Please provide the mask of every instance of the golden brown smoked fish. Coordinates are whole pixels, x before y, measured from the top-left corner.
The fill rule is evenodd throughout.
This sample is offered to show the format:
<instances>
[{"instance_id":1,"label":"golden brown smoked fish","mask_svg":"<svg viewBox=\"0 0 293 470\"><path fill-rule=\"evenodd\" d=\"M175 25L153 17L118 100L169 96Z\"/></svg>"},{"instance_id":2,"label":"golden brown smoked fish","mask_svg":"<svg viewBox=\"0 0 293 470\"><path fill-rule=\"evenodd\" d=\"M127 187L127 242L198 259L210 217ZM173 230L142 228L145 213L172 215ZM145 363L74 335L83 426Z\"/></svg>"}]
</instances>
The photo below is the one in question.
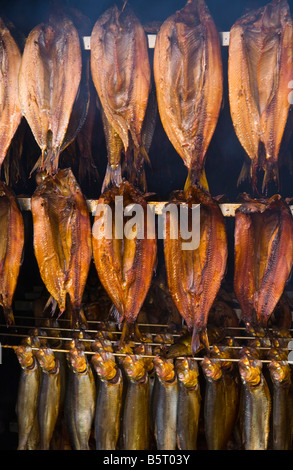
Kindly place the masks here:
<instances>
[{"instance_id":1,"label":"golden brown smoked fish","mask_svg":"<svg viewBox=\"0 0 293 470\"><path fill-rule=\"evenodd\" d=\"M239 361L239 370L242 383L241 391L240 410L240 424L242 439L242 444L245 450L267 450L270 428L271 398L268 386L262 372L262 364L260 360L244 355Z\"/></svg>"},{"instance_id":2,"label":"golden brown smoked fish","mask_svg":"<svg viewBox=\"0 0 293 470\"><path fill-rule=\"evenodd\" d=\"M235 219L235 248L234 291L242 310L242 318L248 329L255 329L265 327L272 313L283 293L284 288L291 271L293 262L293 221L291 211L287 204L280 196L276 195L269 199L249 200L245 202L236 210Z\"/></svg>"},{"instance_id":3,"label":"golden brown smoked fish","mask_svg":"<svg viewBox=\"0 0 293 470\"><path fill-rule=\"evenodd\" d=\"M38 169L45 170L49 173L55 173L58 168L60 149L65 136L73 106L80 84L82 63L79 36L72 22L67 17L51 17L48 23L37 25L30 33L26 41L21 63L19 77L19 98L22 112L26 119L41 150L41 159L36 164Z\"/></svg>"},{"instance_id":4,"label":"golden brown smoked fish","mask_svg":"<svg viewBox=\"0 0 293 470\"><path fill-rule=\"evenodd\" d=\"M149 418L149 377L145 367L144 357L137 355L127 354L121 361L127 378L126 393L124 401L122 427L122 450L149 450L150 435Z\"/></svg>"},{"instance_id":5,"label":"golden brown smoked fish","mask_svg":"<svg viewBox=\"0 0 293 470\"><path fill-rule=\"evenodd\" d=\"M227 445L232 436L237 417L239 401L239 384L234 370L233 363L229 362L229 358L225 361L220 361L219 358L224 358L227 353L220 351L210 357L205 357L201 364L206 381L204 408L204 422L206 441L209 450L223 450L227 448Z\"/></svg>"},{"instance_id":6,"label":"golden brown smoked fish","mask_svg":"<svg viewBox=\"0 0 293 470\"><path fill-rule=\"evenodd\" d=\"M154 434L156 442L156 448L159 450L176 450L177 426L177 414L178 392L178 381L173 360L171 359L165 359L157 355L153 360L156 373L153 395L152 412L154 416Z\"/></svg>"},{"instance_id":7,"label":"golden brown smoked fish","mask_svg":"<svg viewBox=\"0 0 293 470\"><path fill-rule=\"evenodd\" d=\"M96 372L97 372L99 380L97 388L97 396L95 416L95 434L96 450L116 450L119 438L121 417L123 384L123 377L120 369L115 362L115 358L111 352L100 351L92 357L91 361Z\"/></svg>"},{"instance_id":8,"label":"golden brown smoked fish","mask_svg":"<svg viewBox=\"0 0 293 470\"><path fill-rule=\"evenodd\" d=\"M20 123L22 115L19 102L18 89L18 77L21 60L21 53L16 43L9 30L2 19L0 17L0 104L0 169L4 160L13 137Z\"/></svg>"},{"instance_id":9,"label":"golden brown smoked fish","mask_svg":"<svg viewBox=\"0 0 293 470\"><path fill-rule=\"evenodd\" d=\"M186 357L185 359L176 359L176 372L177 372L179 388L178 393L177 416L177 445L179 450L197 450L197 444L200 412L201 404L201 396L199 380L199 372L197 362L191 358Z\"/></svg>"},{"instance_id":10,"label":"golden brown smoked fish","mask_svg":"<svg viewBox=\"0 0 293 470\"><path fill-rule=\"evenodd\" d=\"M37 360L33 355L31 347L26 345L27 346L20 346L14 350L16 354L22 369L18 389L17 405L16 407L18 426L18 450L27 450L29 438L36 421L38 405L38 398L41 372Z\"/></svg>"},{"instance_id":11,"label":"golden brown smoked fish","mask_svg":"<svg viewBox=\"0 0 293 470\"><path fill-rule=\"evenodd\" d=\"M293 78L293 24L288 3L284 0L274 0L261 8L248 13L238 20L231 28L230 37L228 70L230 110L235 132L250 161L250 174L254 187L257 182L257 170L262 168L265 172L263 183L263 191L272 178L278 183L278 158L281 143L288 117L290 105L288 91L288 84ZM245 176L242 172L240 179Z\"/></svg>"},{"instance_id":12,"label":"golden brown smoked fish","mask_svg":"<svg viewBox=\"0 0 293 470\"><path fill-rule=\"evenodd\" d=\"M31 199L34 233L34 250L43 282L60 309L60 314L66 310L66 295L69 294L72 310L72 320L73 324L79 321L82 297L86 282L91 258L91 224L87 205L73 174L70 169L59 170L54 177L49 175L38 185Z\"/></svg>"},{"instance_id":13,"label":"golden brown smoked fish","mask_svg":"<svg viewBox=\"0 0 293 470\"><path fill-rule=\"evenodd\" d=\"M292 450L293 426L293 394L291 372L291 368L287 361L272 360L269 364L269 368L271 379L273 384L272 401L272 426L273 450Z\"/></svg>"},{"instance_id":14,"label":"golden brown smoked fish","mask_svg":"<svg viewBox=\"0 0 293 470\"><path fill-rule=\"evenodd\" d=\"M3 308L5 321L8 326L14 323L14 317L12 309L13 298L18 279L21 262L23 254L24 244L24 224L22 214L19 208L14 194L8 186L4 183L0 181L0 274L1 278L0 297L0 304Z\"/></svg>"},{"instance_id":15,"label":"golden brown smoked fish","mask_svg":"<svg viewBox=\"0 0 293 470\"><path fill-rule=\"evenodd\" d=\"M220 287L226 269L227 255L227 238L224 218L217 202L213 200L209 193L194 186L190 186L181 201L189 205L200 204L200 243L197 249L182 249L183 240L180 236L172 238L172 228L177 222L174 211L166 212L166 236L164 242L164 249L168 284L171 296L178 310L185 321L189 330L193 332L191 348L192 354L199 349L201 340L208 350L207 323L208 315ZM176 204L176 200L171 201Z\"/></svg>"},{"instance_id":16,"label":"golden brown smoked fish","mask_svg":"<svg viewBox=\"0 0 293 470\"><path fill-rule=\"evenodd\" d=\"M148 292L152 278L156 260L157 246L155 235L152 239L147 232L151 227L152 221L147 221L147 203L142 194L126 181L123 181L121 185L108 190L100 197L98 204L106 204L111 210L109 223L106 209L96 214L93 229L92 243L95 266L101 282L116 308L117 320L120 325L123 321L125 325L134 325L138 314ZM126 206L130 204L137 204L142 211L141 213L137 212L138 217L135 224L125 218L119 222L119 208L115 203L115 197L123 197L121 208L124 212ZM106 228L110 226L110 234Z\"/></svg>"},{"instance_id":17,"label":"golden brown smoked fish","mask_svg":"<svg viewBox=\"0 0 293 470\"><path fill-rule=\"evenodd\" d=\"M36 352L36 356L42 371L38 402L38 418L40 442L40 450L49 450L51 441L60 410L60 398L61 388L60 366L59 362L55 357L54 353L49 347L41 347Z\"/></svg>"},{"instance_id":18,"label":"golden brown smoked fish","mask_svg":"<svg viewBox=\"0 0 293 470\"><path fill-rule=\"evenodd\" d=\"M68 381L67 383L65 409L66 417L71 444L74 450L89 450L89 440L92 426L95 414L96 390L94 378L92 369L83 351L75 347L69 350L67 357L69 368Z\"/></svg>"},{"instance_id":19,"label":"golden brown smoked fish","mask_svg":"<svg viewBox=\"0 0 293 470\"><path fill-rule=\"evenodd\" d=\"M189 172L190 184L197 184L200 180L203 173L206 153L216 127L222 101L223 85L223 78L222 63L219 36L213 20L204 1L200 0L188 0L185 6L167 19L161 27L157 35L154 53L154 75L156 86L159 114L167 136L182 159Z\"/></svg>"},{"instance_id":20,"label":"golden brown smoked fish","mask_svg":"<svg viewBox=\"0 0 293 470\"><path fill-rule=\"evenodd\" d=\"M116 5L105 11L95 24L91 36L91 69L93 81L96 88L103 111L109 124L120 138L123 144L124 152L133 151L135 157L139 155L142 149L142 127L148 102L151 74L146 35L141 23L126 3L120 11Z\"/></svg>"}]
</instances>

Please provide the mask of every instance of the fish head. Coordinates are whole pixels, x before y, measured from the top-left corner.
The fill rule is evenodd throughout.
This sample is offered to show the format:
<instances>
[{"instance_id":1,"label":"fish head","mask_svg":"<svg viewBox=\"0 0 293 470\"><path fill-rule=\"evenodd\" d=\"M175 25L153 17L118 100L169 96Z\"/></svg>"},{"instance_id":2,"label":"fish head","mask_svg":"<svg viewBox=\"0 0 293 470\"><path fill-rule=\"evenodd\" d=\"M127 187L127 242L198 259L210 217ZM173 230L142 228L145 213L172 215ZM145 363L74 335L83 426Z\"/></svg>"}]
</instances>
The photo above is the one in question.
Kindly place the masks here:
<instances>
[{"instance_id":1,"label":"fish head","mask_svg":"<svg viewBox=\"0 0 293 470\"><path fill-rule=\"evenodd\" d=\"M109 339L102 337L96 337L91 347L93 351L99 352L100 350L109 352L113 352L113 349L111 341Z\"/></svg>"},{"instance_id":2,"label":"fish head","mask_svg":"<svg viewBox=\"0 0 293 470\"><path fill-rule=\"evenodd\" d=\"M34 363L34 358L33 351L31 347L27 345L19 345L15 350L16 355L20 364L23 369L32 367Z\"/></svg>"},{"instance_id":3,"label":"fish head","mask_svg":"<svg viewBox=\"0 0 293 470\"><path fill-rule=\"evenodd\" d=\"M222 376L222 372L221 361L217 359L208 357L207 356L202 360L201 364L205 377L209 380L210 378L213 382L219 380Z\"/></svg>"},{"instance_id":4,"label":"fish head","mask_svg":"<svg viewBox=\"0 0 293 470\"><path fill-rule=\"evenodd\" d=\"M114 378L117 372L117 366L114 355L110 352L106 351L99 351L101 352L95 354L92 358L91 361L97 373L102 380L110 380Z\"/></svg>"},{"instance_id":5,"label":"fish head","mask_svg":"<svg viewBox=\"0 0 293 470\"><path fill-rule=\"evenodd\" d=\"M87 367L87 361L85 356L84 351L76 347L72 347L67 354L67 359L74 373L82 373L86 371Z\"/></svg>"},{"instance_id":6,"label":"fish head","mask_svg":"<svg viewBox=\"0 0 293 470\"><path fill-rule=\"evenodd\" d=\"M244 355L239 361L239 370L241 378L243 382L243 383L248 384L254 386L256 386L261 382L262 362L258 359L257 359Z\"/></svg>"},{"instance_id":7,"label":"fish head","mask_svg":"<svg viewBox=\"0 0 293 470\"><path fill-rule=\"evenodd\" d=\"M291 381L291 370L289 365L287 361L281 360L277 360L273 359L269 364L269 369L271 377L273 382L277 384L280 383L290 383Z\"/></svg>"},{"instance_id":8,"label":"fish head","mask_svg":"<svg viewBox=\"0 0 293 470\"><path fill-rule=\"evenodd\" d=\"M146 373L145 364L143 358L139 355L132 354L128 354L122 359L122 363L128 377L132 380L138 381L143 379L145 377Z\"/></svg>"},{"instance_id":9,"label":"fish head","mask_svg":"<svg viewBox=\"0 0 293 470\"><path fill-rule=\"evenodd\" d=\"M35 353L36 356L41 368L45 371L50 371L56 368L56 361L54 353L51 348L45 347L40 347Z\"/></svg>"},{"instance_id":10,"label":"fish head","mask_svg":"<svg viewBox=\"0 0 293 470\"><path fill-rule=\"evenodd\" d=\"M180 381L188 388L193 388L197 386L198 384L199 369L198 368L197 362L191 358L185 357L185 358L176 360L175 365L179 381Z\"/></svg>"},{"instance_id":11,"label":"fish head","mask_svg":"<svg viewBox=\"0 0 293 470\"><path fill-rule=\"evenodd\" d=\"M157 376L163 380L164 382L168 382L174 380L175 376L175 372L174 363L172 359L166 359L160 356L156 356L153 360L155 369Z\"/></svg>"}]
</instances>

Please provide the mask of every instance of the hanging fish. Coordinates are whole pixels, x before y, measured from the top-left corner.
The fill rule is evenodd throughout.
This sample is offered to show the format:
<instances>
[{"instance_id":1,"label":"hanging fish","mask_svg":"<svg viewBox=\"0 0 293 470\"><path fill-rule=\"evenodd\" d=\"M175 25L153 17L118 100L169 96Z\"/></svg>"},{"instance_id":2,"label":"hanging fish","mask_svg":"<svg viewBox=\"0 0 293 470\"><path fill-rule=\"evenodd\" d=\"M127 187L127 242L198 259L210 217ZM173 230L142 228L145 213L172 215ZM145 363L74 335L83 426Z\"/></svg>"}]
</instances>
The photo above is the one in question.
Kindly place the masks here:
<instances>
[{"instance_id":1,"label":"hanging fish","mask_svg":"<svg viewBox=\"0 0 293 470\"><path fill-rule=\"evenodd\" d=\"M267 323L283 293L286 282L291 272L293 261L293 221L290 209L285 201L278 194L269 199L247 199L235 212L235 232L234 291L241 308L242 319L248 329L252 328L256 330L267 327Z\"/></svg>"},{"instance_id":2,"label":"hanging fish","mask_svg":"<svg viewBox=\"0 0 293 470\"><path fill-rule=\"evenodd\" d=\"M37 187L31 199L31 207L33 219L34 235L34 250L40 272L41 277L55 304L57 303L61 314L66 310L66 297L68 293L72 310L72 324L76 325L81 319L81 303L91 260L91 224L87 204L75 179L70 169L59 170L55 177L47 175Z\"/></svg>"},{"instance_id":3,"label":"hanging fish","mask_svg":"<svg viewBox=\"0 0 293 470\"><path fill-rule=\"evenodd\" d=\"M0 97L1 95L0 104L0 170L6 155L9 147L22 118L22 112L20 107L18 91L18 78L21 61L21 54L18 46L2 18L0 18Z\"/></svg>"},{"instance_id":4,"label":"hanging fish","mask_svg":"<svg viewBox=\"0 0 293 470\"><path fill-rule=\"evenodd\" d=\"M122 372L116 363L113 354L110 352L101 351L93 356L91 361L99 379L99 383L97 389L97 396L95 416L95 432L96 450L116 450L117 448L120 431L122 404L123 380Z\"/></svg>"},{"instance_id":5,"label":"hanging fish","mask_svg":"<svg viewBox=\"0 0 293 470\"><path fill-rule=\"evenodd\" d=\"M240 425L242 440L242 444L245 450L267 450L270 429L271 399L269 388L262 372L262 362L254 358L244 354L239 361L239 370L242 383L240 405Z\"/></svg>"},{"instance_id":6,"label":"hanging fish","mask_svg":"<svg viewBox=\"0 0 293 470\"><path fill-rule=\"evenodd\" d=\"M223 87L223 76L221 50L218 32L204 0L188 0L184 7L169 17L161 26L157 35L154 53L154 75L156 86L159 114L165 131L170 141L188 169L188 179L185 185L202 183L207 190L208 188L204 170L205 156L217 124L222 101Z\"/></svg>"},{"instance_id":7,"label":"hanging fish","mask_svg":"<svg viewBox=\"0 0 293 470\"><path fill-rule=\"evenodd\" d=\"M178 227L178 213L175 215L174 211L166 212L166 236L164 240L164 248L167 278L171 296L178 310L185 321L189 331L193 332L191 350L193 355L201 346L201 342L209 350L209 343L207 333L207 325L208 315L220 287L226 269L227 255L227 238L224 217L218 204L207 192L191 185L182 198L179 194L176 200L170 201L175 205L183 202L189 206L200 204L200 239L198 248L182 249L182 245L185 241L181 235L181 227ZM172 232L177 228L179 236L173 236Z\"/></svg>"},{"instance_id":8,"label":"hanging fish","mask_svg":"<svg viewBox=\"0 0 293 470\"><path fill-rule=\"evenodd\" d=\"M148 211L146 198L127 181L123 181L120 186L111 188L100 197L98 203L103 209L96 214L94 222L92 239L94 263L101 282L112 301L115 308L116 319L121 326L122 322L125 334L128 328L136 325L136 320L149 289L154 271L157 251L157 244L154 232L149 237L149 232L153 227L153 221L148 219ZM135 204L137 213L134 220L127 220L124 216L126 207L131 204ZM122 198L120 207L116 203L116 198ZM124 333L121 337L122 342L125 337Z\"/></svg>"},{"instance_id":9,"label":"hanging fish","mask_svg":"<svg viewBox=\"0 0 293 470\"><path fill-rule=\"evenodd\" d=\"M199 381L199 369L196 361L191 358L186 357L182 359L177 359L175 364L179 387L178 392L177 417L177 445L180 450L196 450L197 446L200 412L202 400Z\"/></svg>"},{"instance_id":10,"label":"hanging fish","mask_svg":"<svg viewBox=\"0 0 293 470\"><path fill-rule=\"evenodd\" d=\"M0 304L3 308L4 315L7 326L15 323L12 307L13 299L19 275L20 267L23 255L24 245L24 223L22 214L20 210L15 196L11 189L4 183L0 181L0 274L1 278L0 297Z\"/></svg>"},{"instance_id":11,"label":"hanging fish","mask_svg":"<svg viewBox=\"0 0 293 470\"><path fill-rule=\"evenodd\" d=\"M35 139L41 150L41 157L37 162L34 169L44 170L51 174L58 170L60 150L65 137L73 107L79 88L81 79L82 63L80 44L78 33L71 20L63 16L59 17L55 16L50 17L47 24L42 23L33 28L26 41L19 72L19 97L21 109L31 129Z\"/></svg>"},{"instance_id":12,"label":"hanging fish","mask_svg":"<svg viewBox=\"0 0 293 470\"><path fill-rule=\"evenodd\" d=\"M91 34L91 69L93 81L107 122L116 144L121 145L119 138L122 142L124 153L133 152L135 166L140 160L141 152L147 158L146 152L142 144L142 128L147 107L151 83L151 74L146 34L140 22L131 9L125 4L121 10L115 5L104 12L95 24ZM109 182L114 182L119 176L120 168L118 162L113 163L109 158L104 187ZM109 157L109 145L107 148Z\"/></svg>"},{"instance_id":13,"label":"hanging fish","mask_svg":"<svg viewBox=\"0 0 293 470\"><path fill-rule=\"evenodd\" d=\"M230 36L228 70L229 96L231 115L236 134L247 155L249 164L245 164L239 179L239 183L249 174L255 189L257 182L257 169L264 170L262 192L273 179L279 185L278 156L288 117L290 105L288 85L293 79L293 23L290 13L289 5L286 0L273 0L262 8L249 12L239 19L231 28Z\"/></svg>"}]
</instances>

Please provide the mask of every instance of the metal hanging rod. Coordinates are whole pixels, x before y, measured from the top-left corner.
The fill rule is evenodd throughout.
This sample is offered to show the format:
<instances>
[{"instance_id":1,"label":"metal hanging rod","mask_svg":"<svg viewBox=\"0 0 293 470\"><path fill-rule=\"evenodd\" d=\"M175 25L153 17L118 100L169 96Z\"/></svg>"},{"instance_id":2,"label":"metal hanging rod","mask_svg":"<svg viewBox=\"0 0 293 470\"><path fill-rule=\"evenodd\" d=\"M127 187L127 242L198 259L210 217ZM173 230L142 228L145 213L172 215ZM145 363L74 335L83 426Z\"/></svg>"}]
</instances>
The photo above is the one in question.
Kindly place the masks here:
<instances>
[{"instance_id":1,"label":"metal hanging rod","mask_svg":"<svg viewBox=\"0 0 293 470\"><path fill-rule=\"evenodd\" d=\"M219 34L221 46L225 47L229 46L230 38L230 33L229 31L227 32L219 32ZM148 45L149 49L154 49L156 40L156 34L147 34ZM90 41L91 37L89 36L83 36L82 38L84 50L91 50L91 46Z\"/></svg>"}]
</instances>

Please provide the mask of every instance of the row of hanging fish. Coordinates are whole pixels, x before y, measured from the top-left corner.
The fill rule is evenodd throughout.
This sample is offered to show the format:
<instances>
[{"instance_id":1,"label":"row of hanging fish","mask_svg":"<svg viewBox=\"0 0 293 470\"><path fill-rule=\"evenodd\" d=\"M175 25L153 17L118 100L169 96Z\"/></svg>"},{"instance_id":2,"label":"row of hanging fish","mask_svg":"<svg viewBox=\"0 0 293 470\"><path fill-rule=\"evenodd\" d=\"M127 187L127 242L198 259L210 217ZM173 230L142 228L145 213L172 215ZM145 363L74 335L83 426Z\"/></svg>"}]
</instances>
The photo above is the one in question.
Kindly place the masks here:
<instances>
[{"instance_id":1,"label":"row of hanging fish","mask_svg":"<svg viewBox=\"0 0 293 470\"><path fill-rule=\"evenodd\" d=\"M34 167L37 172L37 187L32 197L32 210L34 229L34 248L42 279L51 296L52 305L59 308L61 315L67 308L65 300L69 295L73 323L78 324L82 296L92 255L101 281L113 303L117 321L133 325L150 286L156 260L156 239L138 238L136 233L132 238L112 239L91 237L90 219L85 200L70 169L59 170L59 154L78 134L81 119L80 109L75 107L81 88L83 65L79 37L73 23L67 18L52 17L48 23L36 26L28 36L19 66L19 85L12 97L18 96L20 105L19 110L26 119L41 151L41 156ZM209 193L204 171L204 161L207 148L216 126L221 106L223 81L219 38L213 21L203 0L190 0L183 9L165 21L158 32L154 55L154 73L160 118L168 136L187 167L189 174L185 190L176 194L174 203L201 204L201 243L197 250L183 251L178 246L180 241L168 237L172 216L167 217L167 236L165 242L165 258L169 289L174 302L193 334L193 352L197 349L201 337L207 345L206 332L207 317L225 273L227 258L227 241L224 220L217 202ZM139 192L137 178L143 176L143 162L148 159L145 143L153 127L153 119L147 112L151 90L150 69L145 31L127 5L121 10L115 7L109 9L97 21L91 34L91 72L103 118L109 161L102 195L98 202L113 204L114 195L122 195L125 203L140 203L146 211L145 185ZM291 250L286 250L286 266L283 262L287 242L291 237L292 220L288 211L279 208L274 232L264 236L256 250L259 255L248 261L250 246L237 240L236 252L241 245L241 252L236 264L238 276L234 285L243 287L243 275L248 276L241 263L254 263L254 269L261 269L250 292L236 293L240 303L250 303L251 312L243 307L244 323L251 323L257 309L256 303L259 296L263 297L262 315L269 317L282 293L292 265ZM291 24L286 1L274 1L258 13L265 24L286 18L286 30ZM267 281L265 267L273 280L281 262L283 276L279 278L272 304L268 302L272 286ZM279 76L283 74L282 61L279 69L274 68L273 89L275 103L279 94ZM123 151L130 181L121 181L121 152ZM267 64L268 51L264 48L259 57L261 73ZM273 122L279 111L279 107L271 104L270 113ZM11 323L11 298L4 306ZM236 59L231 36L230 63ZM283 45L278 43L276 55L280 55ZM291 73L290 63L288 58L286 72ZM259 294L259 285L263 275L264 280ZM37 72L31 73L31 62ZM289 38L284 49L289 51ZM3 257L10 251L3 248ZM267 34L264 27L259 34ZM264 37L260 42L264 44L268 38ZM248 230L243 236L253 233ZM143 134L144 123L147 132Z\"/></svg>"},{"instance_id":2,"label":"row of hanging fish","mask_svg":"<svg viewBox=\"0 0 293 470\"><path fill-rule=\"evenodd\" d=\"M130 343L119 350L106 336L96 338L90 349L82 345L82 340L72 340L66 354L56 339L53 351L42 336L35 335L22 342L15 350L21 369L16 410L18 423L18 450L62 450L66 449L83 450L152 450L191 450L202 449L217 450L234 449L257 450L292 450L293 426L293 401L292 372L288 362L288 337L277 338L267 346L265 354L252 345L238 347L239 353L223 340L219 342L219 334L214 332L210 335L216 339L208 355L204 352L196 361L192 356L180 356L179 349L173 358L169 358L151 343L145 342L135 346ZM170 354L176 343L166 349Z\"/></svg>"}]
</instances>

